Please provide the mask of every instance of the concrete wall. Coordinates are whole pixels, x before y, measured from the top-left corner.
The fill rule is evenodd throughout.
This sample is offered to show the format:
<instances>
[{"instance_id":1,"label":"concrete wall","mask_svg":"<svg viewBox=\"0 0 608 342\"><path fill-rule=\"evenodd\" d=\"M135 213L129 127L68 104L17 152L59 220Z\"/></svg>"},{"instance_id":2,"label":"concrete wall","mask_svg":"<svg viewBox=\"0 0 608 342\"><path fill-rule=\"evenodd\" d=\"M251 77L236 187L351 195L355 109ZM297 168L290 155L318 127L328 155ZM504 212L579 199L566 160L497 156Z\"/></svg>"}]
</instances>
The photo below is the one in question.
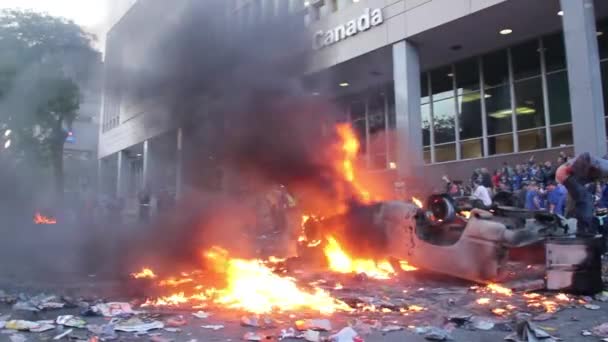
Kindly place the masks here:
<instances>
[{"instance_id":1,"label":"concrete wall","mask_svg":"<svg viewBox=\"0 0 608 342\"><path fill-rule=\"evenodd\" d=\"M384 23L367 31L346 39L328 47L323 48L315 54L314 61L311 67L311 71L317 71L348 60L441 25L508 0L361 0L360 2L352 4L311 24L311 32L326 31L340 25L346 24L350 20L355 19L362 15L366 8L379 8L383 10ZM311 35L311 45L314 39Z\"/></svg>"}]
</instances>

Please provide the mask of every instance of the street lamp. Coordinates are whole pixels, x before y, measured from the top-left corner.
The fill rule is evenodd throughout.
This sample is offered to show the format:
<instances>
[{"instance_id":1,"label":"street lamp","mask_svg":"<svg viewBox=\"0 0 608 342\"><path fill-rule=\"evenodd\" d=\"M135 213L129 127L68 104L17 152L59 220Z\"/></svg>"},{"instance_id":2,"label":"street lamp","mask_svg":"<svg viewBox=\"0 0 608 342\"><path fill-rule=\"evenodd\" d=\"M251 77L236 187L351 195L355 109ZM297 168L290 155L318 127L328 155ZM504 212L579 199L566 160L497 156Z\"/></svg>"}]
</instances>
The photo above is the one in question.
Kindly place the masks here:
<instances>
[{"instance_id":1,"label":"street lamp","mask_svg":"<svg viewBox=\"0 0 608 342\"><path fill-rule=\"evenodd\" d=\"M4 134L5 137L9 137L12 132L12 131L11 129L7 129Z\"/></svg>"},{"instance_id":2,"label":"street lamp","mask_svg":"<svg viewBox=\"0 0 608 342\"><path fill-rule=\"evenodd\" d=\"M11 145L11 141L10 139L6 141L4 145L4 149L8 149Z\"/></svg>"}]
</instances>

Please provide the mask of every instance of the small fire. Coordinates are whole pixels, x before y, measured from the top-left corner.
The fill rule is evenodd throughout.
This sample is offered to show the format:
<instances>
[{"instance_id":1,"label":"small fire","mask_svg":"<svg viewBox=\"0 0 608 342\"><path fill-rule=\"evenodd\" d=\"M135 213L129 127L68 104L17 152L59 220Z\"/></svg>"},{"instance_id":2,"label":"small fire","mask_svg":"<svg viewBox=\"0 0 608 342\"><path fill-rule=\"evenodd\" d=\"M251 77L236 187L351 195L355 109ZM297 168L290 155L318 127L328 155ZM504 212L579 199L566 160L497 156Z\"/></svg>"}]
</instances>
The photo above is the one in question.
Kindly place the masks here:
<instances>
[{"instance_id":1,"label":"small fire","mask_svg":"<svg viewBox=\"0 0 608 342\"><path fill-rule=\"evenodd\" d=\"M485 298L480 298L476 300L476 303L480 305L488 305L490 302L490 298L484 297Z\"/></svg>"},{"instance_id":2,"label":"small fire","mask_svg":"<svg viewBox=\"0 0 608 342\"><path fill-rule=\"evenodd\" d=\"M352 259L342 248L336 239L331 236L327 238L327 243L324 248L324 252L329 264L329 269L339 273L354 273L358 274L363 273L372 278L379 279L390 279L396 272L388 261L385 260L377 262L370 259Z\"/></svg>"},{"instance_id":3,"label":"small fire","mask_svg":"<svg viewBox=\"0 0 608 342\"><path fill-rule=\"evenodd\" d=\"M469 211L460 211L460 213L459 214L464 217L468 219L470 218L471 212Z\"/></svg>"},{"instance_id":4,"label":"small fire","mask_svg":"<svg viewBox=\"0 0 608 342\"><path fill-rule=\"evenodd\" d=\"M194 281L192 278L179 278L181 279L175 278L169 278L159 282L159 286L164 287L176 287L185 284L190 283Z\"/></svg>"},{"instance_id":5,"label":"small fire","mask_svg":"<svg viewBox=\"0 0 608 342\"><path fill-rule=\"evenodd\" d=\"M414 271L418 270L417 268L411 265L406 261L405 260L401 260L399 261L401 270L405 271L406 272Z\"/></svg>"},{"instance_id":6,"label":"small fire","mask_svg":"<svg viewBox=\"0 0 608 342\"><path fill-rule=\"evenodd\" d=\"M490 311L496 315L501 316L506 314L507 312L507 310L502 308L495 308Z\"/></svg>"},{"instance_id":7,"label":"small fire","mask_svg":"<svg viewBox=\"0 0 608 342\"><path fill-rule=\"evenodd\" d=\"M504 287L497 284L492 283L486 286L488 287L485 287L493 293L508 296L512 296L513 294L512 290Z\"/></svg>"},{"instance_id":8,"label":"small fire","mask_svg":"<svg viewBox=\"0 0 608 342\"><path fill-rule=\"evenodd\" d=\"M57 223L56 219L51 217L47 217L37 212L38 213L35 213L33 221L35 224L42 225L53 225Z\"/></svg>"},{"instance_id":9,"label":"small fire","mask_svg":"<svg viewBox=\"0 0 608 342\"><path fill-rule=\"evenodd\" d=\"M140 272L134 273L131 274L132 277L136 279L153 279L157 277L155 273L149 268L143 268Z\"/></svg>"},{"instance_id":10,"label":"small fire","mask_svg":"<svg viewBox=\"0 0 608 342\"><path fill-rule=\"evenodd\" d=\"M417 206L420 208L423 208L423 204L421 200L415 197L412 197L412 202Z\"/></svg>"},{"instance_id":11,"label":"small fire","mask_svg":"<svg viewBox=\"0 0 608 342\"><path fill-rule=\"evenodd\" d=\"M567 295L563 293L559 293L559 294L555 296L555 299L561 301L569 302L570 300L570 299Z\"/></svg>"},{"instance_id":12,"label":"small fire","mask_svg":"<svg viewBox=\"0 0 608 342\"><path fill-rule=\"evenodd\" d=\"M260 260L254 260L234 259L229 257L228 252L216 247L205 254L206 259L211 262L217 272L225 275L227 283L225 288L216 290L214 302L234 309L241 309L258 314L268 313L274 310L295 310L305 308L315 309L324 314L330 314L339 310L346 311L352 310L348 305L331 297L329 293L319 288L315 288L311 291L304 291L298 288L294 279L277 275Z\"/></svg>"}]
</instances>

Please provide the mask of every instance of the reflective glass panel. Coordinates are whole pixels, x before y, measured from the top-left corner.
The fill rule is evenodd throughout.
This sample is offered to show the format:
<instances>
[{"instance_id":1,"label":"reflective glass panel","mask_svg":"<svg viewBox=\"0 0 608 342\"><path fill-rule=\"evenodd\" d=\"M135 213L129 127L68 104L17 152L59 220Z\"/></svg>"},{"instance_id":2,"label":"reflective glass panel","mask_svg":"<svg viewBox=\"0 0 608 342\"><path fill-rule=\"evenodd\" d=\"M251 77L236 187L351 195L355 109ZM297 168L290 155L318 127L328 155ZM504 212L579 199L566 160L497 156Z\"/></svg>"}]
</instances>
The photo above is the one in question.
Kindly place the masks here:
<instances>
[{"instance_id":1,"label":"reflective glass panel","mask_svg":"<svg viewBox=\"0 0 608 342\"><path fill-rule=\"evenodd\" d=\"M455 144L443 144L445 145L441 145L435 146L435 158L436 162L444 162L449 161L456 160L456 153Z\"/></svg>"},{"instance_id":2,"label":"reflective glass panel","mask_svg":"<svg viewBox=\"0 0 608 342\"><path fill-rule=\"evenodd\" d=\"M482 136L481 103L480 92L474 92L457 97L458 102L460 139L462 140Z\"/></svg>"},{"instance_id":3,"label":"reflective glass panel","mask_svg":"<svg viewBox=\"0 0 608 342\"><path fill-rule=\"evenodd\" d=\"M486 90L485 97L485 101L487 116L488 134L492 135L500 133L512 132L512 117L510 88L506 85Z\"/></svg>"},{"instance_id":4,"label":"reflective glass panel","mask_svg":"<svg viewBox=\"0 0 608 342\"><path fill-rule=\"evenodd\" d=\"M563 71L547 75L547 79L549 103L550 123L553 124L571 122L571 112L568 79L567 71Z\"/></svg>"},{"instance_id":5,"label":"reflective glass panel","mask_svg":"<svg viewBox=\"0 0 608 342\"><path fill-rule=\"evenodd\" d=\"M429 146L430 144L431 119L430 108L430 104L426 104L421 106L421 114L422 130L423 142L423 146Z\"/></svg>"},{"instance_id":6,"label":"reflective glass panel","mask_svg":"<svg viewBox=\"0 0 608 342\"><path fill-rule=\"evenodd\" d=\"M458 94L461 94L481 89L480 88L479 83L479 68L477 58L472 58L456 64L455 67L456 86Z\"/></svg>"},{"instance_id":7,"label":"reflective glass panel","mask_svg":"<svg viewBox=\"0 0 608 342\"><path fill-rule=\"evenodd\" d=\"M540 64L539 41L535 39L511 48L514 79L516 80L533 76L540 75Z\"/></svg>"},{"instance_id":8,"label":"reflective glass panel","mask_svg":"<svg viewBox=\"0 0 608 342\"><path fill-rule=\"evenodd\" d=\"M545 129L536 129L538 130L527 131L518 133L519 149L521 151L526 151L546 148L546 133Z\"/></svg>"},{"instance_id":9,"label":"reflective glass panel","mask_svg":"<svg viewBox=\"0 0 608 342\"><path fill-rule=\"evenodd\" d=\"M484 81L485 87L491 87L507 83L509 78L508 73L508 59L506 50L501 50L496 52L483 56L482 60L483 62L483 67Z\"/></svg>"},{"instance_id":10,"label":"reflective glass panel","mask_svg":"<svg viewBox=\"0 0 608 342\"><path fill-rule=\"evenodd\" d=\"M427 73L422 73L420 77L421 77L421 103L425 103L429 102L428 80Z\"/></svg>"},{"instance_id":11,"label":"reflective glass panel","mask_svg":"<svg viewBox=\"0 0 608 342\"><path fill-rule=\"evenodd\" d=\"M426 164L430 164L431 162L431 152L430 147L424 147L423 152L423 157Z\"/></svg>"},{"instance_id":12,"label":"reflective glass panel","mask_svg":"<svg viewBox=\"0 0 608 342\"><path fill-rule=\"evenodd\" d=\"M573 144L573 140L572 125L568 124L569 125L562 125L554 127L551 127L551 131L552 145L553 147L557 147L568 146Z\"/></svg>"},{"instance_id":13,"label":"reflective glass panel","mask_svg":"<svg viewBox=\"0 0 608 342\"><path fill-rule=\"evenodd\" d=\"M434 101L443 99L454 96L452 67L448 66L431 71L431 89Z\"/></svg>"},{"instance_id":14,"label":"reflective glass panel","mask_svg":"<svg viewBox=\"0 0 608 342\"><path fill-rule=\"evenodd\" d=\"M455 140L455 107L454 98L433 102L433 115L434 133L435 143L438 144L447 142L451 142Z\"/></svg>"},{"instance_id":15,"label":"reflective glass panel","mask_svg":"<svg viewBox=\"0 0 608 342\"><path fill-rule=\"evenodd\" d=\"M545 125L544 110L542 91L542 85L541 78L535 78L515 83L516 112L517 122L517 129L520 130L544 126Z\"/></svg>"},{"instance_id":16,"label":"reflective glass panel","mask_svg":"<svg viewBox=\"0 0 608 342\"><path fill-rule=\"evenodd\" d=\"M564 41L563 33L561 32L556 34L543 38L543 45L545 57L546 68L548 72L565 69L566 67L566 57Z\"/></svg>"},{"instance_id":17,"label":"reflective glass panel","mask_svg":"<svg viewBox=\"0 0 608 342\"><path fill-rule=\"evenodd\" d=\"M460 145L461 149L461 158L464 159L479 158L483 156L482 148L482 139L475 139L473 140L461 141Z\"/></svg>"},{"instance_id":18,"label":"reflective glass panel","mask_svg":"<svg viewBox=\"0 0 608 342\"><path fill-rule=\"evenodd\" d=\"M608 19L605 19L597 24L598 38L598 45L600 57L600 59L608 59Z\"/></svg>"},{"instance_id":19,"label":"reflective glass panel","mask_svg":"<svg viewBox=\"0 0 608 342\"><path fill-rule=\"evenodd\" d=\"M514 152L513 139L512 134L503 135L488 137L488 144L489 154L492 155L510 153Z\"/></svg>"}]
</instances>

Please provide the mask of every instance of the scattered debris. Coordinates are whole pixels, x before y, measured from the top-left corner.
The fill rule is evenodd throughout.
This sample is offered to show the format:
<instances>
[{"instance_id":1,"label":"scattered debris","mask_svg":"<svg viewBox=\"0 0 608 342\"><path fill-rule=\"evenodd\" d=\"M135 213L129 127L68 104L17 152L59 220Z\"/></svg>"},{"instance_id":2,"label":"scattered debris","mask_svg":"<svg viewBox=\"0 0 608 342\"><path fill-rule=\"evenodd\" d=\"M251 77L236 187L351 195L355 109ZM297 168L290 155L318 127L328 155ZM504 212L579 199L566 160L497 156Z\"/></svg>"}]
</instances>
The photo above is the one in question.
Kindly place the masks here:
<instances>
[{"instance_id":1,"label":"scattered debris","mask_svg":"<svg viewBox=\"0 0 608 342\"><path fill-rule=\"evenodd\" d=\"M476 316L471 318L471 326L479 330L488 330L492 329L495 325L495 321L485 318Z\"/></svg>"},{"instance_id":2,"label":"scattered debris","mask_svg":"<svg viewBox=\"0 0 608 342\"><path fill-rule=\"evenodd\" d=\"M169 318L166 322L165 321L167 327L180 327L185 325L188 323L186 319L182 316L178 316Z\"/></svg>"},{"instance_id":3,"label":"scattered debris","mask_svg":"<svg viewBox=\"0 0 608 342\"><path fill-rule=\"evenodd\" d=\"M581 333L582 336L591 336L594 334L591 331L587 330L582 330Z\"/></svg>"},{"instance_id":4,"label":"scattered debris","mask_svg":"<svg viewBox=\"0 0 608 342\"><path fill-rule=\"evenodd\" d=\"M182 330L178 328L164 328L163 330L168 332L175 333L180 333Z\"/></svg>"},{"instance_id":5,"label":"scattered debris","mask_svg":"<svg viewBox=\"0 0 608 342\"><path fill-rule=\"evenodd\" d=\"M534 342L538 341L547 342L552 342L557 341L557 339L538 327L534 324L527 320L519 320L516 324L516 331L504 338L506 341L519 342Z\"/></svg>"},{"instance_id":6,"label":"scattered debris","mask_svg":"<svg viewBox=\"0 0 608 342\"><path fill-rule=\"evenodd\" d=\"M591 331L593 334L594 335L598 337L608 337L608 322L607 322L592 328Z\"/></svg>"},{"instance_id":7,"label":"scattered debris","mask_svg":"<svg viewBox=\"0 0 608 342\"><path fill-rule=\"evenodd\" d=\"M129 332L144 333L151 330L160 329L164 328L164 324L159 321L145 321L136 317L134 317L127 320L119 322L114 328L117 331Z\"/></svg>"},{"instance_id":8,"label":"scattered debris","mask_svg":"<svg viewBox=\"0 0 608 342\"><path fill-rule=\"evenodd\" d=\"M321 338L320 332L312 330L307 330L303 335L304 340L310 342L319 342Z\"/></svg>"},{"instance_id":9,"label":"scattered debris","mask_svg":"<svg viewBox=\"0 0 608 342\"><path fill-rule=\"evenodd\" d=\"M172 342L175 340L167 338L160 336L153 336L150 338L150 342Z\"/></svg>"},{"instance_id":10,"label":"scattered debris","mask_svg":"<svg viewBox=\"0 0 608 342\"><path fill-rule=\"evenodd\" d=\"M194 316L200 319L205 319L211 316L211 314L203 311L199 311L191 314Z\"/></svg>"},{"instance_id":11,"label":"scattered debris","mask_svg":"<svg viewBox=\"0 0 608 342\"><path fill-rule=\"evenodd\" d=\"M546 312L548 313L543 313L535 316L531 319L534 321L544 321L549 320L555 317L554 316L552 313L550 313Z\"/></svg>"},{"instance_id":12,"label":"scattered debris","mask_svg":"<svg viewBox=\"0 0 608 342\"><path fill-rule=\"evenodd\" d=\"M54 329L55 325L44 322L37 322L22 320L10 320L12 321L7 321L5 325L5 329L21 331L42 332Z\"/></svg>"},{"instance_id":13,"label":"scattered debris","mask_svg":"<svg viewBox=\"0 0 608 342\"><path fill-rule=\"evenodd\" d=\"M328 331L332 330L331 323L328 319L311 319L307 320L299 320L295 322L296 328L301 331L310 330Z\"/></svg>"},{"instance_id":14,"label":"scattered debris","mask_svg":"<svg viewBox=\"0 0 608 342\"><path fill-rule=\"evenodd\" d=\"M128 315L137 314L132 309L130 304L125 302L111 302L109 303L101 303L96 305L92 307L93 310L100 313L106 317L114 317Z\"/></svg>"},{"instance_id":15,"label":"scattered debris","mask_svg":"<svg viewBox=\"0 0 608 342\"><path fill-rule=\"evenodd\" d=\"M389 325L382 327L381 330L384 333L392 332L396 331L400 331L404 330L404 327L396 325Z\"/></svg>"},{"instance_id":16,"label":"scattered debris","mask_svg":"<svg viewBox=\"0 0 608 342\"><path fill-rule=\"evenodd\" d=\"M248 341L261 341L265 339L267 337L263 335L258 333L252 332L248 332L243 336L243 340Z\"/></svg>"},{"instance_id":17,"label":"scattered debris","mask_svg":"<svg viewBox=\"0 0 608 342\"><path fill-rule=\"evenodd\" d=\"M68 336L71 332L72 334L73 329L70 329L66 331L54 337L53 336L53 340L58 340L63 339L61 338Z\"/></svg>"},{"instance_id":18,"label":"scattered debris","mask_svg":"<svg viewBox=\"0 0 608 342\"><path fill-rule=\"evenodd\" d=\"M608 302L608 291L602 291L594 296L594 299L598 301L604 302Z\"/></svg>"},{"instance_id":19,"label":"scattered debris","mask_svg":"<svg viewBox=\"0 0 608 342\"><path fill-rule=\"evenodd\" d=\"M216 331L224 328L224 325L204 325L200 327L206 329L216 330Z\"/></svg>"},{"instance_id":20,"label":"scattered debris","mask_svg":"<svg viewBox=\"0 0 608 342\"><path fill-rule=\"evenodd\" d=\"M448 317L448 321L454 323L458 326L461 326L465 324L470 321L473 316L471 314L465 313L460 313L456 314L453 314Z\"/></svg>"},{"instance_id":21,"label":"scattered debris","mask_svg":"<svg viewBox=\"0 0 608 342\"><path fill-rule=\"evenodd\" d=\"M11 342L23 342L27 341L27 339L24 335L18 334L12 334L14 335L10 335L9 338Z\"/></svg>"},{"instance_id":22,"label":"scattered debris","mask_svg":"<svg viewBox=\"0 0 608 342\"><path fill-rule=\"evenodd\" d=\"M304 338L304 335L298 334L294 328L290 328L286 329L282 329L279 338L279 340L288 339L300 339Z\"/></svg>"},{"instance_id":23,"label":"scattered debris","mask_svg":"<svg viewBox=\"0 0 608 342\"><path fill-rule=\"evenodd\" d=\"M591 304L586 304L583 306L587 309L592 310L599 310L600 308L600 306L599 305Z\"/></svg>"},{"instance_id":24,"label":"scattered debris","mask_svg":"<svg viewBox=\"0 0 608 342\"><path fill-rule=\"evenodd\" d=\"M63 316L58 316L55 322L60 325L62 325L68 327L81 328L81 329L86 327L87 323L86 321L80 318L76 317L72 315L61 315Z\"/></svg>"},{"instance_id":25,"label":"scattered debris","mask_svg":"<svg viewBox=\"0 0 608 342\"><path fill-rule=\"evenodd\" d=\"M336 334L330 336L330 340L336 342L363 342L363 340L353 328L349 327L345 327Z\"/></svg>"},{"instance_id":26,"label":"scattered debris","mask_svg":"<svg viewBox=\"0 0 608 342\"><path fill-rule=\"evenodd\" d=\"M114 330L115 325L113 324L108 324L104 325L87 325L87 330L95 335L99 336L103 341L108 341L117 339L118 337Z\"/></svg>"},{"instance_id":27,"label":"scattered debris","mask_svg":"<svg viewBox=\"0 0 608 342\"><path fill-rule=\"evenodd\" d=\"M426 326L428 327L419 327L415 329L416 333L423 335L425 339L435 341L442 341L453 340L450 334L447 330L436 327Z\"/></svg>"}]
</instances>

